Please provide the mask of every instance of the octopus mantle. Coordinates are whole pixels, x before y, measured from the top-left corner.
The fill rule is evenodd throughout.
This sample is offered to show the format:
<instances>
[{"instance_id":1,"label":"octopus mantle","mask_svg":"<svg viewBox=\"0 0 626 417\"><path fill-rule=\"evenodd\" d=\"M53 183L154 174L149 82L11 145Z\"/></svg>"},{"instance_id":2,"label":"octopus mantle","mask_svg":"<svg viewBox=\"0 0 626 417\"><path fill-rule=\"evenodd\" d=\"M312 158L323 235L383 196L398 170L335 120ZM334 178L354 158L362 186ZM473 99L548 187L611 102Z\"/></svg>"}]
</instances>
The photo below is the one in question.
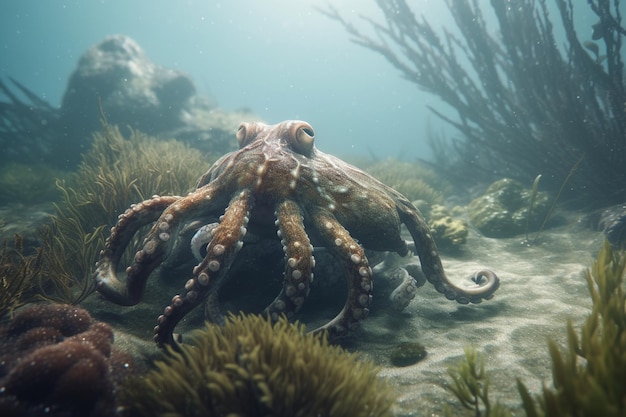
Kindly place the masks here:
<instances>
[{"instance_id":1,"label":"octopus mantle","mask_svg":"<svg viewBox=\"0 0 626 417\"><path fill-rule=\"evenodd\" d=\"M413 238L422 271L428 281L449 299L462 303L478 303L493 296L499 285L499 278L490 270L477 271L472 278L474 285L466 287L455 286L445 275L435 242L419 211L402 195L359 169L315 148L313 127L302 121L286 121L273 126L257 123L242 123L236 135L240 149L222 157L199 179L196 190L185 196L157 196L132 206L122 214L107 240L94 274L98 291L109 300L122 305L133 305L140 302L149 276L171 253L177 236L192 226L199 229L194 238L194 247L206 245L206 254L194 269L181 294L175 295L158 318L154 338L159 345L172 344L174 327L191 310L206 299L207 320L220 323L224 320L219 305L219 290L228 275L227 271L243 245L248 228L256 234L280 239L285 256L283 288L265 311L273 320L284 314L290 317L301 307L308 295L315 265L313 244L324 247L345 266L348 291L345 307L329 322L315 331L328 331L330 338L344 335L367 316L372 297L372 271L364 250L389 251L405 256L409 252L406 241L400 237L403 223ZM154 223L126 272L125 280L119 280L117 268L122 255L141 227Z\"/></svg>"}]
</instances>

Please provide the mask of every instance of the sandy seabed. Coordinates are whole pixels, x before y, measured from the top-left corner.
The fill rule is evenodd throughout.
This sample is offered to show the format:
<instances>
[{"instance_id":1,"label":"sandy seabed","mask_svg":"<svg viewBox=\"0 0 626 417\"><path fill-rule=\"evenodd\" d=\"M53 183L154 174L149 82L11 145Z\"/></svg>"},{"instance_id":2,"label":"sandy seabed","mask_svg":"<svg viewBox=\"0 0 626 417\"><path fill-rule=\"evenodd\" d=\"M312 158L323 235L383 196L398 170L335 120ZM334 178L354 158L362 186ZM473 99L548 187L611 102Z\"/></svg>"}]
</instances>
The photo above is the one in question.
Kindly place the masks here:
<instances>
[{"instance_id":1,"label":"sandy seabed","mask_svg":"<svg viewBox=\"0 0 626 417\"><path fill-rule=\"evenodd\" d=\"M501 285L493 298L478 305L463 306L446 300L428 283L419 289L415 298L404 312L395 315L374 313L362 325L361 334L353 348L366 353L383 367L380 375L391 383L399 396L394 410L397 416L442 416L445 404L460 412L458 400L442 386L451 381L446 369L464 359L464 347L472 346L484 355L487 370L491 378L491 401L498 401L520 415L524 415L515 380L520 379L532 393L541 393L542 384L551 385L551 365L547 342L550 337L564 348L566 341L566 323L571 320L576 330L590 312L591 302L583 272L590 266L604 240L601 233L588 230L573 220L569 225L542 232L535 246L522 245L523 236L505 239L489 239L473 233L469 238L462 255L454 258L443 255L444 267L450 279L460 286L473 271L486 267L496 271L501 280ZM406 341L416 341L425 346L428 353L424 360L414 365L400 368L392 366L389 361L390 339L396 344Z\"/></svg>"}]
</instances>

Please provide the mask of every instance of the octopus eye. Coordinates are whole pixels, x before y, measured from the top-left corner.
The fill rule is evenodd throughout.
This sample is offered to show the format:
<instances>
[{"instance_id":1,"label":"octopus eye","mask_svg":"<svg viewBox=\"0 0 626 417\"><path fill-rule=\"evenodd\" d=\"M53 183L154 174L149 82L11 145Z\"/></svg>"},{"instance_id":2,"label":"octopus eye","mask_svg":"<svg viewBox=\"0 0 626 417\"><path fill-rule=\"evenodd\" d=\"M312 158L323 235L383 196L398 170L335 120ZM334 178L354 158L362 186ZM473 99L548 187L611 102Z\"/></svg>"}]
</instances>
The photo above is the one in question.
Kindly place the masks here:
<instances>
[{"instance_id":1,"label":"octopus eye","mask_svg":"<svg viewBox=\"0 0 626 417\"><path fill-rule=\"evenodd\" d=\"M246 143L247 132L248 124L246 123L241 123L236 133L236 138L241 149Z\"/></svg>"},{"instance_id":2,"label":"octopus eye","mask_svg":"<svg viewBox=\"0 0 626 417\"><path fill-rule=\"evenodd\" d=\"M295 151L301 154L306 155L310 154L311 150L312 150L315 136L314 130L308 123L302 122L297 128L295 135L295 139L292 144Z\"/></svg>"}]
</instances>

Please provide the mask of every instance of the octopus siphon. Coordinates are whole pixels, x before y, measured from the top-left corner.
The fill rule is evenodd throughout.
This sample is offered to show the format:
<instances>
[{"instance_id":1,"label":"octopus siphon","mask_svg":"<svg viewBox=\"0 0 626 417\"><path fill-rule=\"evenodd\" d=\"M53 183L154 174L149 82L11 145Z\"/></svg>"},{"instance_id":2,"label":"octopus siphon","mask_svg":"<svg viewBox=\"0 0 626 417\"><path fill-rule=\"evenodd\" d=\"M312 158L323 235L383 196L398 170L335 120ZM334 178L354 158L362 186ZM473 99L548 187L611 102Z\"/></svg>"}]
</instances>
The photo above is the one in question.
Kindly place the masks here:
<instances>
[{"instance_id":1,"label":"octopus siphon","mask_svg":"<svg viewBox=\"0 0 626 417\"><path fill-rule=\"evenodd\" d=\"M156 196L132 206L120 216L105 244L94 273L98 291L110 301L123 305L134 305L141 301L149 275L171 254L176 236L191 223L220 218L208 228L202 228L204 235L196 239L206 246L205 256L195 267L181 294L175 295L158 318L153 337L158 345L174 344L173 333L177 324L187 313L206 300L206 319L220 324L224 320L219 304L220 288L228 277L228 270L244 243L244 237L249 229L255 233L280 238L285 256L283 284L278 295L263 312L275 321L282 314L292 317L304 303L314 277L314 245L326 248L345 268L348 292L344 307L332 320L314 331L327 331L330 338L342 337L368 315L373 290L372 271L364 250L396 252L401 256L409 254L408 244L401 236L402 224L412 236L423 274L434 287L448 299L464 304L490 299L499 286L499 278L491 270L480 270L471 277L473 284L461 287L453 284L445 275L435 242L420 212L401 194L359 169L331 155L319 151L314 145L314 129L305 121L286 121L275 125L259 123L242 123L236 133L239 149L223 156L199 179L196 189L185 196ZM141 227L153 224L122 279L118 278L118 265L124 252Z\"/></svg>"}]
</instances>

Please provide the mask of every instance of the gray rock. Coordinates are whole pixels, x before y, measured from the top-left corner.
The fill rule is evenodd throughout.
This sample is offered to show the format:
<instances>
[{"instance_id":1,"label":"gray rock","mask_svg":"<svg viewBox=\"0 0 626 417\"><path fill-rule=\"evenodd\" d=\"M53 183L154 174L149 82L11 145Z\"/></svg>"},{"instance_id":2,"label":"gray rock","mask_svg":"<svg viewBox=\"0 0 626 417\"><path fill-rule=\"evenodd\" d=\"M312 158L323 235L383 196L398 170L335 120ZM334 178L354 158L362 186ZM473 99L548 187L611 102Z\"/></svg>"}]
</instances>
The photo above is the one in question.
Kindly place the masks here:
<instances>
[{"instance_id":1,"label":"gray rock","mask_svg":"<svg viewBox=\"0 0 626 417\"><path fill-rule=\"evenodd\" d=\"M64 145L76 149L84 149L91 139L91 133L100 129L103 114L108 123L118 125L121 129L132 128L157 137L179 139L206 153L222 154L235 148L234 133L242 121L252 121L260 119L248 111L226 112L219 109L212 98L198 95L193 80L182 72L157 65L150 60L142 48L131 38L120 34L108 37L84 53L70 78L61 104L62 126L65 132Z\"/></svg>"},{"instance_id":2,"label":"gray rock","mask_svg":"<svg viewBox=\"0 0 626 417\"><path fill-rule=\"evenodd\" d=\"M110 123L132 127L153 135L183 124L181 117L181 111L190 105L190 99L197 93L194 84L188 76L178 71L161 67L153 63L138 44L130 38L122 35L108 37L84 53L81 57L76 68L70 77L62 102L61 111L74 122L80 120L80 125L74 123L75 128L79 128L86 132L97 130L100 126L100 106ZM210 107L215 105L207 101L204 105Z\"/></svg>"},{"instance_id":3,"label":"gray rock","mask_svg":"<svg viewBox=\"0 0 626 417\"><path fill-rule=\"evenodd\" d=\"M17 81L9 77L10 83L0 82L0 147L4 150L0 155L0 162L13 161L28 163L36 161L71 170L90 147L93 132L101 130L102 116L112 125L118 125L126 135L129 128L166 139L178 139L201 151L219 156L236 148L235 132L241 122L261 121L259 117L247 110L227 111L220 109L212 98L197 94L193 80L181 71L166 68L153 63L139 45L128 36L117 35L108 37L84 53L70 77L60 108L53 107Z\"/></svg>"}]
</instances>

